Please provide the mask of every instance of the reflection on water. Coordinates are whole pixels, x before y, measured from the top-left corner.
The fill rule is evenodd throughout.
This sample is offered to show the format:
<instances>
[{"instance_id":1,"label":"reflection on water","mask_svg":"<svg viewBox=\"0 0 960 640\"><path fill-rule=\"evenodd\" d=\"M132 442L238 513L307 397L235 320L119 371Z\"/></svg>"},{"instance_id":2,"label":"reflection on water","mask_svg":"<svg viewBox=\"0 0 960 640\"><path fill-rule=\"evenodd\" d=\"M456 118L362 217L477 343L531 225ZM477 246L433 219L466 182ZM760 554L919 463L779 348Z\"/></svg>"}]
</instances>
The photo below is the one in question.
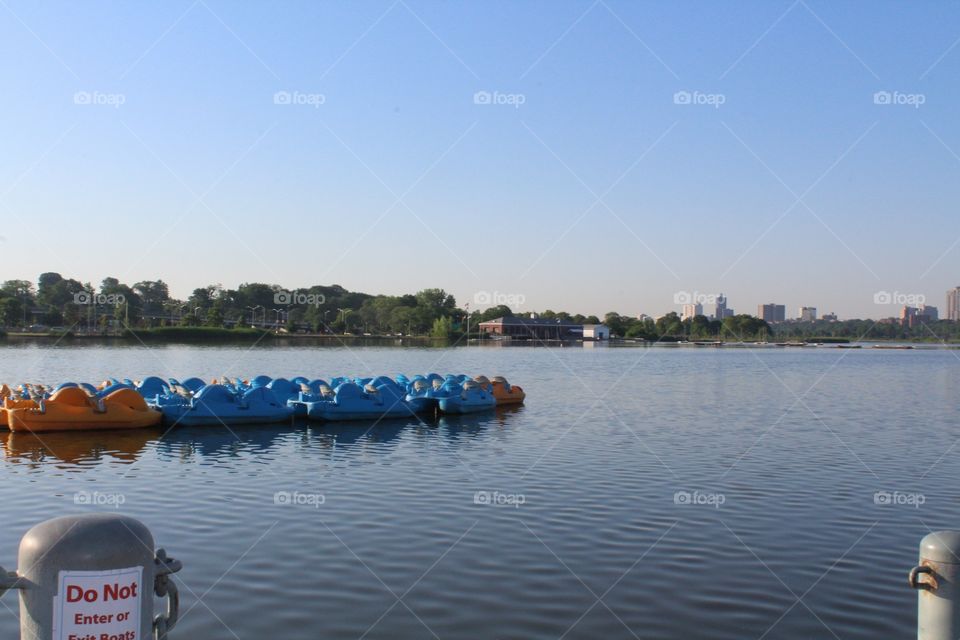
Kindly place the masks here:
<instances>
[{"instance_id":1,"label":"reflection on water","mask_svg":"<svg viewBox=\"0 0 960 640\"><path fill-rule=\"evenodd\" d=\"M332 451L337 448L358 447L375 454L387 454L392 450L388 445L399 438L404 431L419 435L435 432L450 440L477 436L486 427L505 428L513 416L523 411L523 407L502 407L493 412L442 417L320 423L299 419L288 425L268 424L264 425L180 427L167 430L150 429L56 432L40 434L0 431L0 440L7 463L25 465L39 469L48 464L55 464L59 469L80 471L91 468L102 462L133 463L152 445L160 456L188 463L201 458L217 459L266 453L279 446L297 443L303 448Z\"/></svg>"},{"instance_id":2,"label":"reflection on water","mask_svg":"<svg viewBox=\"0 0 960 640\"><path fill-rule=\"evenodd\" d=\"M138 429L126 431L99 431L57 432L35 435L31 433L0 431L0 439L7 462L41 468L48 464L53 464L62 469L84 470L104 461L130 464L138 459L148 445L159 438L164 432L158 429Z\"/></svg>"}]
</instances>

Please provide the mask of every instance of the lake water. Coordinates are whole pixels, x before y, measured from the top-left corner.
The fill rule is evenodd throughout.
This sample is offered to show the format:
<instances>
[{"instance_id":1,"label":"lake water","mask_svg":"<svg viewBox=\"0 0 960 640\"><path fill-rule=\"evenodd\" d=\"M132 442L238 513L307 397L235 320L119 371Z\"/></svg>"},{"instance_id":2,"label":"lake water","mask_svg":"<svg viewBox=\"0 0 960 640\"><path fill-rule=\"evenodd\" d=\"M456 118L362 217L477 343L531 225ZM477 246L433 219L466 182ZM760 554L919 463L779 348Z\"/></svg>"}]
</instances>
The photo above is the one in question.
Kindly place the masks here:
<instances>
[{"instance_id":1,"label":"lake water","mask_svg":"<svg viewBox=\"0 0 960 640\"><path fill-rule=\"evenodd\" d=\"M96 510L73 502L75 493L84 491L124 502L115 508L148 524L160 544L185 565L180 575L181 621L171 637L189 639L443 638L907 638L915 635L916 594L905 585L920 539L931 530L960 527L958 420L960 352L934 350L595 348L468 348L440 349L40 346L0 346L0 382L98 380L104 377L257 375L314 376L449 372L506 376L529 392L526 407L489 415L439 420L347 425L308 424L109 433L31 435L0 433L0 480L4 525L0 530L0 564L14 569L19 538L32 525L51 516ZM17 637L16 594L0 599L0 638ZM297 503L277 505L277 492Z\"/></svg>"}]
</instances>

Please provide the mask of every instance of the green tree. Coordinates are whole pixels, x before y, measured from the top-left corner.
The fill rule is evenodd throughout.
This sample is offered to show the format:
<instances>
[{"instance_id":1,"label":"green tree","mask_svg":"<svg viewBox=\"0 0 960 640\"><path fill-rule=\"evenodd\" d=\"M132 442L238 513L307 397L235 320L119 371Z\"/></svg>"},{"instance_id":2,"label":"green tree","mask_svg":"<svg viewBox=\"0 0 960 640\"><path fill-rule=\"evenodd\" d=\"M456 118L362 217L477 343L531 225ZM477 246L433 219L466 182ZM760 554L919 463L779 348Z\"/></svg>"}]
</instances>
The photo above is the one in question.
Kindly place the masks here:
<instances>
[{"instance_id":1,"label":"green tree","mask_svg":"<svg viewBox=\"0 0 960 640\"><path fill-rule=\"evenodd\" d=\"M756 339L766 333L772 333L770 325L763 320L747 314L739 314L724 319L722 325L722 330L725 335L739 340Z\"/></svg>"},{"instance_id":2,"label":"green tree","mask_svg":"<svg viewBox=\"0 0 960 640\"><path fill-rule=\"evenodd\" d=\"M452 338L454 335L454 330L453 323L450 317L441 317L434 320L430 333L432 337L439 338Z\"/></svg>"},{"instance_id":3,"label":"green tree","mask_svg":"<svg viewBox=\"0 0 960 640\"><path fill-rule=\"evenodd\" d=\"M683 335L683 326L679 316L676 312L672 311L657 319L655 323L656 330L659 336L679 336Z\"/></svg>"},{"instance_id":4,"label":"green tree","mask_svg":"<svg viewBox=\"0 0 960 640\"><path fill-rule=\"evenodd\" d=\"M206 315L205 322L206 326L211 327L222 327L224 324L224 318L223 314L219 308L213 307L208 310Z\"/></svg>"},{"instance_id":5,"label":"green tree","mask_svg":"<svg viewBox=\"0 0 960 640\"><path fill-rule=\"evenodd\" d=\"M514 315L513 311L507 305L498 305L489 308L479 313L477 320L478 320L477 324L502 317L509 317ZM470 322L474 322L473 318Z\"/></svg>"},{"instance_id":6,"label":"green tree","mask_svg":"<svg viewBox=\"0 0 960 640\"><path fill-rule=\"evenodd\" d=\"M144 315L163 315L165 303L170 300L169 290L168 285L161 280L154 281L142 281L134 284L133 289L136 293L142 306L142 311Z\"/></svg>"},{"instance_id":7,"label":"green tree","mask_svg":"<svg viewBox=\"0 0 960 640\"><path fill-rule=\"evenodd\" d=\"M608 312L604 317L604 322L602 323L609 327L612 335L620 336L624 336L626 331L626 324L621 317L619 313L615 312Z\"/></svg>"}]
</instances>

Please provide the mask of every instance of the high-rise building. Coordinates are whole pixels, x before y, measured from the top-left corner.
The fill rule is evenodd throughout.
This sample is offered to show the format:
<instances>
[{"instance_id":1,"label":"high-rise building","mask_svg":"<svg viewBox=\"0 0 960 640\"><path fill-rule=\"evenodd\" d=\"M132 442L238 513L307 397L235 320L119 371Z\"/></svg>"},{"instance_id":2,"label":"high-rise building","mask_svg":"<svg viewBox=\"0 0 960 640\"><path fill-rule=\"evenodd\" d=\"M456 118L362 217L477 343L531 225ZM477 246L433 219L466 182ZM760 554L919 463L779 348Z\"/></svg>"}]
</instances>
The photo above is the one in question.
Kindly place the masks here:
<instances>
[{"instance_id":1,"label":"high-rise building","mask_svg":"<svg viewBox=\"0 0 960 640\"><path fill-rule=\"evenodd\" d=\"M899 317L901 325L908 325L912 326L918 313L918 309L910 306L902 306Z\"/></svg>"},{"instance_id":2,"label":"high-rise building","mask_svg":"<svg viewBox=\"0 0 960 640\"><path fill-rule=\"evenodd\" d=\"M817 307L812 307L802 306L799 310L799 320L803 322L815 322L817 315Z\"/></svg>"},{"instance_id":3,"label":"high-rise building","mask_svg":"<svg viewBox=\"0 0 960 640\"><path fill-rule=\"evenodd\" d=\"M918 308L907 306L902 307L900 315L900 325L912 327L926 324L937 321L939 315L938 308L926 305L921 305Z\"/></svg>"},{"instance_id":4,"label":"high-rise building","mask_svg":"<svg viewBox=\"0 0 960 640\"><path fill-rule=\"evenodd\" d=\"M716 299L714 313L713 317L718 320L722 320L726 317L727 307L727 300L721 292Z\"/></svg>"},{"instance_id":5,"label":"high-rise building","mask_svg":"<svg viewBox=\"0 0 960 640\"><path fill-rule=\"evenodd\" d=\"M682 308L681 320L691 319L698 315L703 315L703 308L701 303L692 303L690 304L684 304Z\"/></svg>"},{"instance_id":6,"label":"high-rise building","mask_svg":"<svg viewBox=\"0 0 960 640\"><path fill-rule=\"evenodd\" d=\"M785 305L780 305L773 303L766 304L758 305L758 312L757 317L767 322L784 322L786 318Z\"/></svg>"},{"instance_id":7,"label":"high-rise building","mask_svg":"<svg viewBox=\"0 0 960 640\"><path fill-rule=\"evenodd\" d=\"M946 297L947 319L953 321L960 321L960 286L947 291Z\"/></svg>"}]
</instances>

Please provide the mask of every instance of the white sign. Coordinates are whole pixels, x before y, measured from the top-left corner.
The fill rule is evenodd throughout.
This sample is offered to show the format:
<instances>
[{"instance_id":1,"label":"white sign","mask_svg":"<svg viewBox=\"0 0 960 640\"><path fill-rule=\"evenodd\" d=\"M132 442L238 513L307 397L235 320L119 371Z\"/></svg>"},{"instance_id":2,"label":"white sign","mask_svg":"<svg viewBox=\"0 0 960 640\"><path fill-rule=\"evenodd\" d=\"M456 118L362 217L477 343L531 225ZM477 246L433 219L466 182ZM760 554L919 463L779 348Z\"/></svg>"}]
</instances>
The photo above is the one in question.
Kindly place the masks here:
<instances>
[{"instance_id":1,"label":"white sign","mask_svg":"<svg viewBox=\"0 0 960 640\"><path fill-rule=\"evenodd\" d=\"M102 571L59 571L58 590L54 603L53 640L147 640L140 637L141 599L143 595L142 566L125 569Z\"/></svg>"}]
</instances>

